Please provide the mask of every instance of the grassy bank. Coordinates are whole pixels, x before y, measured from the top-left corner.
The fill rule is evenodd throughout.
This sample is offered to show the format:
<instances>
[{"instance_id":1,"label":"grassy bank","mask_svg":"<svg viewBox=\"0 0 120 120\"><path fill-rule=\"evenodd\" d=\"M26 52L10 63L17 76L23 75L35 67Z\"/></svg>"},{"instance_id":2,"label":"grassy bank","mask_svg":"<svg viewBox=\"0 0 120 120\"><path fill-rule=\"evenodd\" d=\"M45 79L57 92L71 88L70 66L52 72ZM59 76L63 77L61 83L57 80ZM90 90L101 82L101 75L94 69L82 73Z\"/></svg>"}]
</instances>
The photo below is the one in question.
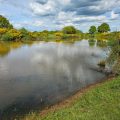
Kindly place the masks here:
<instances>
[{"instance_id":1,"label":"grassy bank","mask_svg":"<svg viewBox=\"0 0 120 120\"><path fill-rule=\"evenodd\" d=\"M119 120L120 118L120 77L116 77L116 78L109 80L103 83L98 84L94 86L92 86L84 90L84 92L77 93L75 96L61 105L56 105L56 107L53 106L53 107L48 110L43 111L41 114L35 114L35 113L27 115L24 119L25 120Z\"/></svg>"}]
</instances>

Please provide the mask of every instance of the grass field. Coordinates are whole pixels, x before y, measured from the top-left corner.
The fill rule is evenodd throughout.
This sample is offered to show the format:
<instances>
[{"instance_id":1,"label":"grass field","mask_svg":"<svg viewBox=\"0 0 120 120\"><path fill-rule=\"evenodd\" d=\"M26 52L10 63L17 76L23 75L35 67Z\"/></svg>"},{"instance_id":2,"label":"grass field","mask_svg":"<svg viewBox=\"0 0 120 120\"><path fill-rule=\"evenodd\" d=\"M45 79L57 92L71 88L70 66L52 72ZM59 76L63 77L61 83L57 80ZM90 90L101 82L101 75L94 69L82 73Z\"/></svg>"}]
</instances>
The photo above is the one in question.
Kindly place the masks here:
<instances>
[{"instance_id":1,"label":"grass field","mask_svg":"<svg viewBox=\"0 0 120 120\"><path fill-rule=\"evenodd\" d=\"M105 82L101 83L89 88L84 92L82 94L77 95L76 99L72 100L73 102L72 101L69 105L62 107L55 110L51 110L44 115L37 114L33 113L26 116L23 120L120 120L120 77L115 77L117 78L112 78L112 80L109 80ZM59 105L57 106L59 107Z\"/></svg>"}]
</instances>

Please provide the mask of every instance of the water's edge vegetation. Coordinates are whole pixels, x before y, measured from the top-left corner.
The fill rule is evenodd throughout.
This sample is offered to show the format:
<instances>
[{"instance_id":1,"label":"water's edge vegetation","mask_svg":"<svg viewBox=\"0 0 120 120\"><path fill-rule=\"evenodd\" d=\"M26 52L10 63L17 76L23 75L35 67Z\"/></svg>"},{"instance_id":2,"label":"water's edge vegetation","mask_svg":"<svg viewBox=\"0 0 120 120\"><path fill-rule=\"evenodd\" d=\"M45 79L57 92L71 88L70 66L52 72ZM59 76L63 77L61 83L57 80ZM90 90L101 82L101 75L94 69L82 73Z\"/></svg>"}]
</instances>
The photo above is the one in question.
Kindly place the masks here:
<instances>
[{"instance_id":1,"label":"water's edge vegetation","mask_svg":"<svg viewBox=\"0 0 120 120\"><path fill-rule=\"evenodd\" d=\"M98 27L94 26L91 26L88 32L89 33L84 33L80 30L77 29L73 26L66 26L61 30L50 31L46 30L40 31L30 31L24 28L19 29L15 29L11 23L10 23L8 19L1 15L0 16L0 41L54 41L58 42L63 41L73 41L83 39L89 39L94 40L92 39L103 40L115 40L119 38L120 34L120 31L110 32L110 28L109 24L105 23L103 23L99 26Z\"/></svg>"}]
</instances>

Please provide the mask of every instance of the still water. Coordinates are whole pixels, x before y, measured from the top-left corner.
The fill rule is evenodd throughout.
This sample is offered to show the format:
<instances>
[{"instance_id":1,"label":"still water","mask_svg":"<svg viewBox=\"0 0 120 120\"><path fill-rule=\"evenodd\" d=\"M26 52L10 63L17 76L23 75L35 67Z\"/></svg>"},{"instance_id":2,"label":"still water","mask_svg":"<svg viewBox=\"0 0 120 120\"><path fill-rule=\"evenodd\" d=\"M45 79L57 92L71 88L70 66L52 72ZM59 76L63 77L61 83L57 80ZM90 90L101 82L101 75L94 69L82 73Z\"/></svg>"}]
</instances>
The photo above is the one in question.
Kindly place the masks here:
<instances>
[{"instance_id":1,"label":"still water","mask_svg":"<svg viewBox=\"0 0 120 120\"><path fill-rule=\"evenodd\" d=\"M93 44L86 40L82 40L76 42L72 44L61 43L49 42L38 42L30 44L14 43L0 43L0 103L1 117L3 113L4 114L13 114L23 112L28 112L36 109L40 109L44 106L50 105L62 100L71 95L82 88L88 85L99 81L105 78L105 74L98 72L94 70L98 67L97 64L100 60L106 59L106 55L107 47L99 47L96 40Z\"/></svg>"}]
</instances>

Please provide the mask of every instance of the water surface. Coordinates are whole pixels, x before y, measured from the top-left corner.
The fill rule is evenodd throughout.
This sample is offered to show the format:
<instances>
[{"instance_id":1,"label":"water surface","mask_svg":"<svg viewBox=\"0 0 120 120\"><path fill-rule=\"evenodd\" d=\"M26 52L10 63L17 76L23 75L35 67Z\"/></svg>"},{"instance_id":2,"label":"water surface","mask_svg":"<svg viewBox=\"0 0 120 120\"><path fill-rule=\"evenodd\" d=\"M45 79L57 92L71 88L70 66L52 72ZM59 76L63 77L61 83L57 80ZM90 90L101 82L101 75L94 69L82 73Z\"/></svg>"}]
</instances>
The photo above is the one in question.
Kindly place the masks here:
<instances>
[{"instance_id":1,"label":"water surface","mask_svg":"<svg viewBox=\"0 0 120 120\"><path fill-rule=\"evenodd\" d=\"M39 42L32 44L26 45L28 44L14 43L1 43L0 46L0 106L1 114L15 114L20 113L24 110L26 113L31 110L40 109L44 106L52 104L62 100L67 97L71 95L82 88L88 85L99 81L105 78L105 74L95 71L94 69L98 68L97 63L106 57L106 47L100 47L97 45L97 41L92 42L85 40L81 40L83 41L78 41L72 44L59 43L51 42Z\"/></svg>"}]
</instances>

